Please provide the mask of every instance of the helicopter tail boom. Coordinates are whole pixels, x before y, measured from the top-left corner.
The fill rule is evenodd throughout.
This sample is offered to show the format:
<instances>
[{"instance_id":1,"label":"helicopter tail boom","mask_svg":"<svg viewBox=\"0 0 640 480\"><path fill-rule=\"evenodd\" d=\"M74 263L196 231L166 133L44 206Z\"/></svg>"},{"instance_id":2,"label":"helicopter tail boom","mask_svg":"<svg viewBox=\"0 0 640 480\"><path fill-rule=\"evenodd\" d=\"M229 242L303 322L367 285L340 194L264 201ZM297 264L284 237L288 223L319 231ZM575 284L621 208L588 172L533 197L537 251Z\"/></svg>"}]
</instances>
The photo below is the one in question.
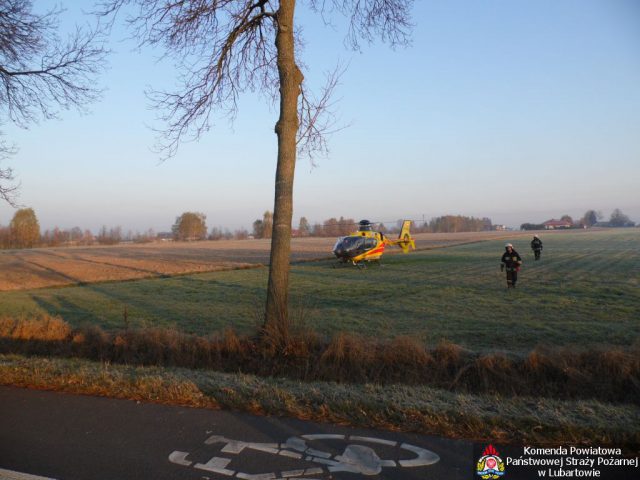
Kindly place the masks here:
<instances>
[{"instance_id":1,"label":"helicopter tail boom","mask_svg":"<svg viewBox=\"0 0 640 480\"><path fill-rule=\"evenodd\" d=\"M410 249L415 249L415 242L410 233L411 220L403 220L402 227L397 240L388 242L391 244L399 246L403 251L404 253L408 253Z\"/></svg>"}]
</instances>

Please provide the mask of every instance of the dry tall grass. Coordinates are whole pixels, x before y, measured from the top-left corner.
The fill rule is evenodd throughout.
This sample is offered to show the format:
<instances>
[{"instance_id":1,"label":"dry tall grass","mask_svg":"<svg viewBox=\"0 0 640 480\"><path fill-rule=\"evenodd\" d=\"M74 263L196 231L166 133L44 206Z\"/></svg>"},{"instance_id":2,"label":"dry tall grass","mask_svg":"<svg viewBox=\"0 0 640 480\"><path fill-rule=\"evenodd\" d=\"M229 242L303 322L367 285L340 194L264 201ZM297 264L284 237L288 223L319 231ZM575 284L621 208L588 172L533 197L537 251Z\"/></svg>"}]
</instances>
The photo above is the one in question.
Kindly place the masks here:
<instances>
[{"instance_id":1,"label":"dry tall grass","mask_svg":"<svg viewBox=\"0 0 640 480\"><path fill-rule=\"evenodd\" d=\"M538 348L525 357L495 353L480 355L450 343L443 343L428 351L423 344L410 337L399 337L389 341L371 339L343 333L327 340L307 329L299 329L286 337L270 338L268 331L257 337L239 336L231 329L208 337L201 337L164 329L128 330L109 334L94 326L74 329L57 317L42 316L32 319L0 318L0 352L11 353L65 356L136 365L171 366L282 377L308 381L315 380L361 383L428 385L460 392L497 394L511 396L520 395L571 399L589 398L612 402L640 403L640 352L639 348L583 351Z\"/></svg>"},{"instance_id":2,"label":"dry tall grass","mask_svg":"<svg viewBox=\"0 0 640 480\"><path fill-rule=\"evenodd\" d=\"M46 315L42 315L34 318L20 318L16 319L4 316L0 318L0 338L9 338L19 340L60 341L67 340L72 331L71 327L64 321L58 317L54 317Z\"/></svg>"}]
</instances>

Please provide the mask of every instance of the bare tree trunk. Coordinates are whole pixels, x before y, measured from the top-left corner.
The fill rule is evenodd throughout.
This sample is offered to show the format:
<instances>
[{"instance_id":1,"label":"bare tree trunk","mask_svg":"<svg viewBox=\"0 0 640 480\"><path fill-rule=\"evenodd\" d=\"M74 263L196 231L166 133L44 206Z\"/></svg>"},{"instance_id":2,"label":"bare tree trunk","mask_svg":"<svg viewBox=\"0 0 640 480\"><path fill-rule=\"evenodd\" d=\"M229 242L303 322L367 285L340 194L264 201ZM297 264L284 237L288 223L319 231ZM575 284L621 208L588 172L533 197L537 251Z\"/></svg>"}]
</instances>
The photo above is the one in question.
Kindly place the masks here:
<instances>
[{"instance_id":1,"label":"bare tree trunk","mask_svg":"<svg viewBox=\"0 0 640 480\"><path fill-rule=\"evenodd\" d=\"M303 75L295 62L294 45L294 20L295 0L281 0L277 14L278 28L276 39L278 73L280 81L280 116L275 128L278 139L278 153L276 174L272 240L264 327L281 339L287 338L288 330L288 298L291 227L293 208L293 186L296 157L296 137L299 124L297 109Z\"/></svg>"}]
</instances>

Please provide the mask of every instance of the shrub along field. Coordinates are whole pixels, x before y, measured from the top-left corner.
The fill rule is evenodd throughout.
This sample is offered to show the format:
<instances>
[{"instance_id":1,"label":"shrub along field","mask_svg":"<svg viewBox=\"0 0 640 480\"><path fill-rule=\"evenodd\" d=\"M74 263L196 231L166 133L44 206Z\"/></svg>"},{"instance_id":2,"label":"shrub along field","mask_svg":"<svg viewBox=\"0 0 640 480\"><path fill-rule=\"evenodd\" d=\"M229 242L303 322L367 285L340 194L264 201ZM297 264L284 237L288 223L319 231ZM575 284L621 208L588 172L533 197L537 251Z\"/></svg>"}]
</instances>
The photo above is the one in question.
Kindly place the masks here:
<instances>
[{"instance_id":1,"label":"shrub along field","mask_svg":"<svg viewBox=\"0 0 640 480\"><path fill-rule=\"evenodd\" d=\"M542 234L544 249L541 262L534 262L529 246L530 236L514 236L513 244L524 260L517 290L508 291L498 263L505 243L503 239L384 257L382 266L372 265L364 270L326 260L293 264L291 277L294 320L322 334L346 332L383 339L407 334L433 347L444 339L478 352L495 351L527 352L537 346L577 346L581 348L640 345L640 229L615 230ZM160 327L204 335L230 327L243 334L252 334L259 325L267 277L265 267L112 283L101 283L70 287L0 292L0 314L16 317L44 313L58 315L73 326L92 324L112 332L127 327Z\"/></svg>"}]
</instances>

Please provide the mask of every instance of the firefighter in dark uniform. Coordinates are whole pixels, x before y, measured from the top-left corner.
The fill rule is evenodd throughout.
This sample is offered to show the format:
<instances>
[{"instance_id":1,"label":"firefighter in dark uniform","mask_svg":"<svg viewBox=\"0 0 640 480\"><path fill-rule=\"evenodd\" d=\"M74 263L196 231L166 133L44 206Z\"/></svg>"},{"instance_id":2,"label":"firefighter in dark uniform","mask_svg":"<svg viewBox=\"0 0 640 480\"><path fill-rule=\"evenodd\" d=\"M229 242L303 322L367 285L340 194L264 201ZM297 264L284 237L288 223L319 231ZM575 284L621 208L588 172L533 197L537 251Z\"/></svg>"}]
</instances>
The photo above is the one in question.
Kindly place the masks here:
<instances>
[{"instance_id":1,"label":"firefighter in dark uniform","mask_svg":"<svg viewBox=\"0 0 640 480\"><path fill-rule=\"evenodd\" d=\"M505 246L505 252L501 259L501 271L507 270L506 271L507 288L516 288L517 274L522 264L522 260L519 254L513 249L513 245L508 242Z\"/></svg>"},{"instance_id":2,"label":"firefighter in dark uniform","mask_svg":"<svg viewBox=\"0 0 640 480\"><path fill-rule=\"evenodd\" d=\"M543 246L542 242L538 236L539 235L534 235L533 239L531 242L531 249L532 249L534 253L534 257L536 261L540 259Z\"/></svg>"}]
</instances>

